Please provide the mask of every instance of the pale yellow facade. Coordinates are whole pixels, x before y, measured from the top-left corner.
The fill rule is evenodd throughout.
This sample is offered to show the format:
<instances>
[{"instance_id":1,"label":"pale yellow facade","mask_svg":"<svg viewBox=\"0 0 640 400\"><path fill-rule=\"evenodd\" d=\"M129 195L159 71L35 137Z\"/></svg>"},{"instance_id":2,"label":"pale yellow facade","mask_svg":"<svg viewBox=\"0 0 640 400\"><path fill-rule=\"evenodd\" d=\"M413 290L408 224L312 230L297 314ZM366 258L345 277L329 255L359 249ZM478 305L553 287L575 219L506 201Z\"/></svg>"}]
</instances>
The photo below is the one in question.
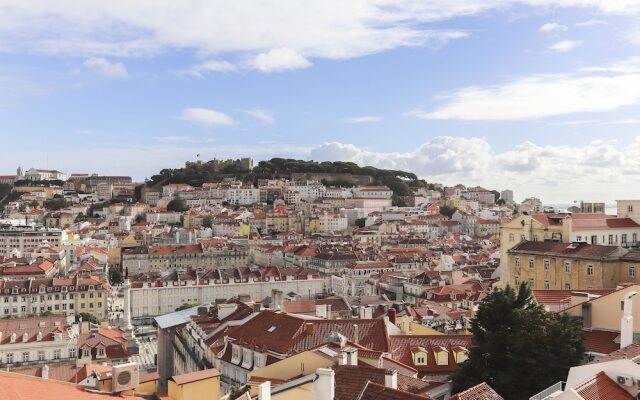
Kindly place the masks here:
<instances>
[{"instance_id":1,"label":"pale yellow facade","mask_svg":"<svg viewBox=\"0 0 640 400\"><path fill-rule=\"evenodd\" d=\"M180 385L170 379L168 382L168 396L173 400L199 400L220 399L220 380L219 376L205 379Z\"/></svg>"},{"instance_id":2,"label":"pale yellow facade","mask_svg":"<svg viewBox=\"0 0 640 400\"><path fill-rule=\"evenodd\" d=\"M589 301L590 305L590 317L586 318L585 312L582 304L588 299L585 297L572 296L572 306L565 310L568 314L591 321L588 328L600 330L616 331L620 331L623 312L621 304L624 300L627 293L632 292L636 292L640 293L640 285L631 285L625 288ZM640 333L640 295L637 295L632 298L632 309L635 315L633 330L636 334Z\"/></svg>"}]
</instances>

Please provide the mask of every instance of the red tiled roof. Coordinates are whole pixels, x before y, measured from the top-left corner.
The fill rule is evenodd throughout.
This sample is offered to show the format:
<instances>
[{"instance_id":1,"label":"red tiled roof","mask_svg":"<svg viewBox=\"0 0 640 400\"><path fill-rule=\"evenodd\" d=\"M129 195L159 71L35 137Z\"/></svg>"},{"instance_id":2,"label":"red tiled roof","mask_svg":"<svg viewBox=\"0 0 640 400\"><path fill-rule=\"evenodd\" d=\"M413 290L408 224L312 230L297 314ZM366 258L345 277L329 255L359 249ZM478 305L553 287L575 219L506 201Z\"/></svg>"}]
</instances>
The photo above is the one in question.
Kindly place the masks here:
<instances>
[{"instance_id":1,"label":"red tiled roof","mask_svg":"<svg viewBox=\"0 0 640 400\"><path fill-rule=\"evenodd\" d=\"M45 380L38 378L12 373L4 372L0 372L0 399L23 400L61 399L68 400L95 400L112 399L117 398L110 394L103 394L87 392L84 387L69 383L52 380ZM134 396L125 398L133 400L142 400L142 397Z\"/></svg>"},{"instance_id":2,"label":"red tiled roof","mask_svg":"<svg viewBox=\"0 0 640 400\"><path fill-rule=\"evenodd\" d=\"M636 343L623 348L612 352L607 355L600 358L592 363L597 363L610 361L624 359L628 359L640 365L640 343Z\"/></svg>"},{"instance_id":3,"label":"red tiled roof","mask_svg":"<svg viewBox=\"0 0 640 400\"><path fill-rule=\"evenodd\" d=\"M505 400L497 393L487 384L483 382L483 383L477 385L455 395L448 400Z\"/></svg>"},{"instance_id":4,"label":"red tiled roof","mask_svg":"<svg viewBox=\"0 0 640 400\"><path fill-rule=\"evenodd\" d=\"M603 372L601 371L590 379L578 385L573 388L583 399L588 400L632 400L635 398L610 378Z\"/></svg>"},{"instance_id":5,"label":"red tiled roof","mask_svg":"<svg viewBox=\"0 0 640 400\"><path fill-rule=\"evenodd\" d=\"M620 344L613 341L619 336L619 332L615 332L598 330L592 330L590 331L584 331L584 343L585 351L602 354L609 354L620 348Z\"/></svg>"},{"instance_id":6,"label":"red tiled roof","mask_svg":"<svg viewBox=\"0 0 640 400\"><path fill-rule=\"evenodd\" d=\"M413 394L398 390L389 388L384 385L368 382L360 395L355 400L422 400L431 399L429 397Z\"/></svg>"},{"instance_id":7,"label":"red tiled roof","mask_svg":"<svg viewBox=\"0 0 640 400\"><path fill-rule=\"evenodd\" d=\"M390 336L390 341L393 359L413 367L421 373L433 373L452 372L456 371L459 367L455 360L455 353L451 348L458 346L470 349L472 345L472 335L440 335L436 336L428 335L414 335L410 336L404 335L402 336ZM427 355L426 365L415 365L412 356L412 350L419 347L425 348ZM434 349L439 346L448 350L449 356L448 365L438 365L435 358Z\"/></svg>"},{"instance_id":8,"label":"red tiled roof","mask_svg":"<svg viewBox=\"0 0 640 400\"><path fill-rule=\"evenodd\" d=\"M547 241L525 241L518 244L508 251L511 253L521 253L525 254L536 253L541 253L566 257L577 257L589 259L600 259L610 257L618 253L619 249L617 246L612 246L594 245L581 243L577 245Z\"/></svg>"}]
</instances>

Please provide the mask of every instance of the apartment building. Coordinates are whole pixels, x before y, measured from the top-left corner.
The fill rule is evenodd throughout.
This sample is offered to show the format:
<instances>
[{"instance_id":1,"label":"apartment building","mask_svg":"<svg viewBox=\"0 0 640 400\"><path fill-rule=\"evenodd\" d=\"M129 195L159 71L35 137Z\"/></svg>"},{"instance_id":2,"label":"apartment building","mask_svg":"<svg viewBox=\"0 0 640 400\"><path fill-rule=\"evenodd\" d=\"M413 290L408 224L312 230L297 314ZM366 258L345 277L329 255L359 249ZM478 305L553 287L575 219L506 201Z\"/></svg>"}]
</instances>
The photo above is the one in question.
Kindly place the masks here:
<instances>
[{"instance_id":1,"label":"apartment building","mask_svg":"<svg viewBox=\"0 0 640 400\"><path fill-rule=\"evenodd\" d=\"M205 304L222 299L227 299L238 296L244 296L259 301L270 295L273 288L288 293L292 292L306 298L322 292L323 286L323 280L318 274L304 268L252 267L241 267L230 269L220 269L201 271L192 271L185 273L174 273L163 276L159 274L142 274L133 278L131 292L131 305L132 317L136 318L154 316L170 313L183 304Z\"/></svg>"},{"instance_id":2,"label":"apartment building","mask_svg":"<svg viewBox=\"0 0 640 400\"><path fill-rule=\"evenodd\" d=\"M0 368L11 368L32 366L45 363L49 365L74 361L77 356L77 347L78 327L74 322L74 317L54 316L48 317L32 317L28 318L0 319Z\"/></svg>"},{"instance_id":3,"label":"apartment building","mask_svg":"<svg viewBox=\"0 0 640 400\"><path fill-rule=\"evenodd\" d=\"M16 249L19 253L23 253L27 250L37 247L46 241L51 246L59 247L66 236L61 229L41 228L35 228L31 226L9 226L5 225L0 227L0 256L10 257Z\"/></svg>"},{"instance_id":4,"label":"apartment building","mask_svg":"<svg viewBox=\"0 0 640 400\"><path fill-rule=\"evenodd\" d=\"M572 243L523 241L507 251L507 265L510 271L509 285L516 286L523 282L529 282L532 289L563 289L567 290L615 288L618 284L628 282L640 282L638 275L638 268L640 264L640 252L636 250L630 250L615 246L606 246L581 243Z\"/></svg>"},{"instance_id":5,"label":"apartment building","mask_svg":"<svg viewBox=\"0 0 640 400\"><path fill-rule=\"evenodd\" d=\"M77 276L72 278L60 278L18 279L0 281L0 315L7 317L23 317L41 314L47 312L69 316L84 312L90 313L101 319L107 318L107 302L108 284L90 276Z\"/></svg>"}]
</instances>

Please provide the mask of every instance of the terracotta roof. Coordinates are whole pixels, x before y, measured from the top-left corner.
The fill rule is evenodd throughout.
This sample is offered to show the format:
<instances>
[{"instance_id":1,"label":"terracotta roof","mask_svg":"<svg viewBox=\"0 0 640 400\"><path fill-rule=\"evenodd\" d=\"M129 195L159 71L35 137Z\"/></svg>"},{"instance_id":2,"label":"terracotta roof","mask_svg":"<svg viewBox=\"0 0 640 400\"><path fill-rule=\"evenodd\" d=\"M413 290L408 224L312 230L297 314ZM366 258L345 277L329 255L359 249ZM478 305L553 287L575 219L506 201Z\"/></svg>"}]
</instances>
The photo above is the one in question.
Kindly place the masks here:
<instances>
[{"instance_id":1,"label":"terracotta roof","mask_svg":"<svg viewBox=\"0 0 640 400\"><path fill-rule=\"evenodd\" d=\"M497 393L487 384L484 382L455 395L448 400L505 400Z\"/></svg>"},{"instance_id":2,"label":"terracotta roof","mask_svg":"<svg viewBox=\"0 0 640 400\"><path fill-rule=\"evenodd\" d=\"M186 374L178 375L170 377L172 380L179 385L181 385L219 376L221 375L219 371L215 368L211 368L206 370L198 371Z\"/></svg>"},{"instance_id":3,"label":"terracotta roof","mask_svg":"<svg viewBox=\"0 0 640 400\"><path fill-rule=\"evenodd\" d=\"M563 243L547 241L525 241L518 244L508 251L511 253L521 253L525 254L538 253L567 257L574 257L590 259L600 259L614 256L619 252L619 248L615 246L594 245L582 243L576 245L568 243Z\"/></svg>"},{"instance_id":4,"label":"terracotta roof","mask_svg":"<svg viewBox=\"0 0 640 400\"><path fill-rule=\"evenodd\" d=\"M628 359L640 365L640 343L636 343L612 352L607 355L600 358L592 363L597 363L610 361L622 359Z\"/></svg>"},{"instance_id":5,"label":"terracotta roof","mask_svg":"<svg viewBox=\"0 0 640 400\"><path fill-rule=\"evenodd\" d=\"M609 354L620 348L620 344L613 341L619 336L619 332L615 332L598 330L592 330L590 331L584 331L584 343L585 351L602 354Z\"/></svg>"},{"instance_id":6,"label":"terracotta roof","mask_svg":"<svg viewBox=\"0 0 640 400\"><path fill-rule=\"evenodd\" d=\"M603 372L601 371L590 379L578 385L573 388L583 399L588 400L631 400L635 398L610 378Z\"/></svg>"},{"instance_id":7,"label":"terracotta roof","mask_svg":"<svg viewBox=\"0 0 640 400\"><path fill-rule=\"evenodd\" d=\"M413 394L398 390L389 388L384 385L368 382L360 395L355 400L421 400L430 399L429 397Z\"/></svg>"},{"instance_id":8,"label":"terracotta roof","mask_svg":"<svg viewBox=\"0 0 640 400\"><path fill-rule=\"evenodd\" d=\"M290 354L302 352L315 347L323 343L326 336L332 332L338 332L351 341L356 342L360 345L373 350L387 352L389 348L385 323L383 319L361 319L311 320L300 318L289 314L277 313L268 310L261 313L244 324L234 328L228 332L228 337L232 338L234 342L242 346L261 350L266 349L282 354ZM358 329L358 340L356 340L356 325Z\"/></svg>"},{"instance_id":9,"label":"terracotta roof","mask_svg":"<svg viewBox=\"0 0 640 400\"><path fill-rule=\"evenodd\" d=\"M25 400L59 399L70 400L90 400L113 399L120 397L109 394L103 394L87 392L84 387L64 382L49 380L12 373L4 372L0 372L0 399ZM125 397L128 399L138 399L142 400L142 397L135 396Z\"/></svg>"},{"instance_id":10,"label":"terracotta roof","mask_svg":"<svg viewBox=\"0 0 640 400\"><path fill-rule=\"evenodd\" d=\"M435 373L454 372L459 368L459 364L455 360L455 352L451 349L456 346L464 348L470 349L472 345L472 335L440 335L436 336L428 335L404 335L402 336L390 336L391 351L393 359L409 365L418 370L420 374L429 373ZM437 365L433 350L438 347L443 347L449 354L447 365ZM419 347L424 349L427 355L426 365L415 365L413 361L412 351Z\"/></svg>"}]
</instances>

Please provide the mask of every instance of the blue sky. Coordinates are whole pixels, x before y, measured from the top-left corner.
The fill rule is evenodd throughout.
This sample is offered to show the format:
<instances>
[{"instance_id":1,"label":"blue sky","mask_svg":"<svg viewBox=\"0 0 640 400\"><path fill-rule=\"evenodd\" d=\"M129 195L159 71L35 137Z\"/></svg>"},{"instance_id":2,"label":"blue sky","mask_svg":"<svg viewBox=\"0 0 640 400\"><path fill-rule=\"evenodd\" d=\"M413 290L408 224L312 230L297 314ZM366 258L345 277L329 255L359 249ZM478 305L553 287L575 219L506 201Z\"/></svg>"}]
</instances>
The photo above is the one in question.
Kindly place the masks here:
<instances>
[{"instance_id":1,"label":"blue sky","mask_svg":"<svg viewBox=\"0 0 640 400\"><path fill-rule=\"evenodd\" d=\"M138 0L120 3L97 1L0 0L0 136L3 144L0 173L12 173L17 165L55 168L68 172L126 173L140 180L163 167L176 167L200 153L204 159L249 156L258 160L278 156L323 160L347 159L363 164L411 170L431 181L514 189L517 200L535 194L547 202L570 202L577 199L608 201L639 197L640 139L640 1L576 0L541 0L307 1L284 0L276 2Z\"/></svg>"}]
</instances>

